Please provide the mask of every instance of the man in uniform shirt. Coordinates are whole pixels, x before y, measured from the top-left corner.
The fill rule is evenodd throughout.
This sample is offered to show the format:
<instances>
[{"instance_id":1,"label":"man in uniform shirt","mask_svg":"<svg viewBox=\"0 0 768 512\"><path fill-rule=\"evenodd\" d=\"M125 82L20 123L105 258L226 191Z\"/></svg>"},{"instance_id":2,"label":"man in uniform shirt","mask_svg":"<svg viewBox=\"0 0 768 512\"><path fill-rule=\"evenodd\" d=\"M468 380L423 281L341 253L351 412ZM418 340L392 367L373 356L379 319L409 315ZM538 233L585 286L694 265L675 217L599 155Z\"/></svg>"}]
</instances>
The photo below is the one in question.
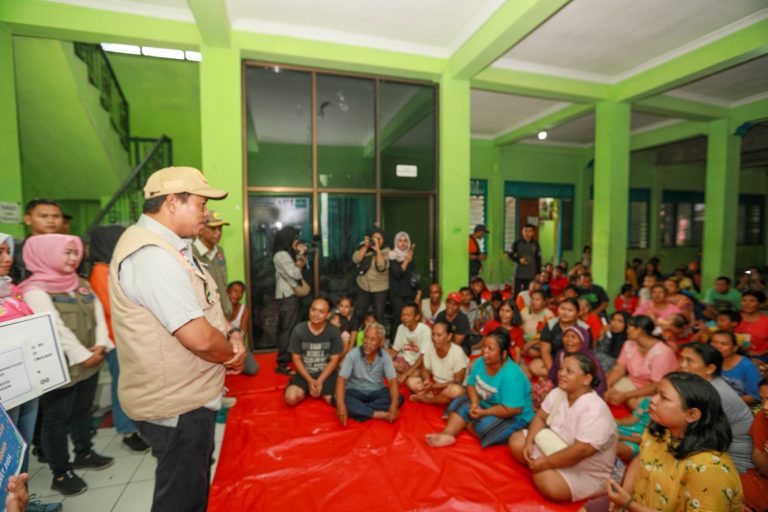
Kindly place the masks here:
<instances>
[{"instance_id":1,"label":"man in uniform shirt","mask_svg":"<svg viewBox=\"0 0 768 512\"><path fill-rule=\"evenodd\" d=\"M230 327L223 314L215 281L192 253L191 239L200 232L210 214L205 206L208 199L223 199L228 193L213 189L199 170L187 167L170 167L155 172L149 178L144 189L144 215L122 235L115 248L110 268L109 286L113 328L120 345L118 356L121 368L119 394L122 406L157 459L157 466L152 511L206 511L214 438L216 412L221 406L225 373L239 373L242 369L245 353L241 331Z\"/></svg>"},{"instance_id":2,"label":"man in uniform shirt","mask_svg":"<svg viewBox=\"0 0 768 512\"><path fill-rule=\"evenodd\" d=\"M226 261L223 250L218 244L222 235L222 226L231 224L223 220L220 214L216 211L211 210L206 225L201 229L200 233L192 244L193 252L196 258L206 265L208 271L214 279L220 294L222 298L221 303L225 316L229 318L232 311L232 305L225 295L228 283L227 274Z\"/></svg>"}]
</instances>

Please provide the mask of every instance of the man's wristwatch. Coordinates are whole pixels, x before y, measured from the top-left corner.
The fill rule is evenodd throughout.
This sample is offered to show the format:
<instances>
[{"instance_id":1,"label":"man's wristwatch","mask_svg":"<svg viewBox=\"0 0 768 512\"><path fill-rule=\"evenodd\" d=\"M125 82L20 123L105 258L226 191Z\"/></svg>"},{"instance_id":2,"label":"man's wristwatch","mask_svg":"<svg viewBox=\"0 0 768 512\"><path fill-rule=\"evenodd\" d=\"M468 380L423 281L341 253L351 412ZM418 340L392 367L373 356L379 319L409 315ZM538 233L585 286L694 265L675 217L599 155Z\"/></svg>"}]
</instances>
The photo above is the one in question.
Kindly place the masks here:
<instances>
[{"instance_id":1,"label":"man's wristwatch","mask_svg":"<svg viewBox=\"0 0 768 512\"><path fill-rule=\"evenodd\" d=\"M239 333L242 337L244 337L244 333L240 328L236 327L232 327L226 334L226 338L228 342L231 336L231 335L235 333Z\"/></svg>"}]
</instances>

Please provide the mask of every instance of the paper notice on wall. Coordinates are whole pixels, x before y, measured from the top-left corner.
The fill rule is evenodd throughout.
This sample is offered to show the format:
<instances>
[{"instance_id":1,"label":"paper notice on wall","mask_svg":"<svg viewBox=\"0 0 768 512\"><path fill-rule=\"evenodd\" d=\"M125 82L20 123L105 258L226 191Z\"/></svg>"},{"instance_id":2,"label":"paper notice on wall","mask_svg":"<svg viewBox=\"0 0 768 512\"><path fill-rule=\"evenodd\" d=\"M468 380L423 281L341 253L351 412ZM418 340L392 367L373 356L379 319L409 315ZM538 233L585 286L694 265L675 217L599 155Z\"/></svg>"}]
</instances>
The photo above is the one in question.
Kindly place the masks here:
<instances>
[{"instance_id":1,"label":"paper notice on wall","mask_svg":"<svg viewBox=\"0 0 768 512\"><path fill-rule=\"evenodd\" d=\"M46 313L24 317L6 322L0 324L0 402L6 410L10 409L35 398L46 392L66 384L70 381L67 361L64 355L51 314Z\"/></svg>"},{"instance_id":2,"label":"paper notice on wall","mask_svg":"<svg viewBox=\"0 0 768 512\"><path fill-rule=\"evenodd\" d=\"M539 224L539 217L537 216L529 216L527 219L527 223L528 223L534 226L538 226Z\"/></svg>"},{"instance_id":3,"label":"paper notice on wall","mask_svg":"<svg viewBox=\"0 0 768 512\"><path fill-rule=\"evenodd\" d=\"M17 224L21 222L21 206L17 203L0 201L0 223L5 224Z\"/></svg>"}]
</instances>

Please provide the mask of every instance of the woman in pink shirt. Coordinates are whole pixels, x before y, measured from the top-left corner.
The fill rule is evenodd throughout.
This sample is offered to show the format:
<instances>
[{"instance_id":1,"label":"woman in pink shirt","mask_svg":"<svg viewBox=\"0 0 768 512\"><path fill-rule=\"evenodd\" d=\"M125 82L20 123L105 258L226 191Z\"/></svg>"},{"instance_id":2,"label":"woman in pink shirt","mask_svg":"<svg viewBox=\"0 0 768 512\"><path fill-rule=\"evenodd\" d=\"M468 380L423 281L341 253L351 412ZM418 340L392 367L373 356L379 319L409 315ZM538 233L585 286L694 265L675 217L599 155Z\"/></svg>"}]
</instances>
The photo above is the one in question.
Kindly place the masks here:
<instances>
[{"instance_id":1,"label":"woman in pink shirt","mask_svg":"<svg viewBox=\"0 0 768 512\"><path fill-rule=\"evenodd\" d=\"M669 322L671 316L684 313L675 305L668 303L668 296L666 288L661 284L654 284L651 289L651 301L640 304L635 312L635 316L643 315L651 318L656 326L660 329L665 328Z\"/></svg>"},{"instance_id":2,"label":"woman in pink shirt","mask_svg":"<svg viewBox=\"0 0 768 512\"><path fill-rule=\"evenodd\" d=\"M667 344L653 335L655 324L649 316L639 315L630 319L628 325L628 339L624 344L616 364L608 375L607 379L609 389L605 396L606 401L615 405L626 403L631 409L635 409L640 401L645 397L655 394L658 382L668 373L677 369L678 365L676 356Z\"/></svg>"},{"instance_id":3,"label":"woman in pink shirt","mask_svg":"<svg viewBox=\"0 0 768 512\"><path fill-rule=\"evenodd\" d=\"M760 309L766 298L762 291L749 290L742 293L741 304L741 311L742 319L736 328L736 332L749 339L749 353L750 357L764 362L768 362L768 315L761 313Z\"/></svg>"}]
</instances>

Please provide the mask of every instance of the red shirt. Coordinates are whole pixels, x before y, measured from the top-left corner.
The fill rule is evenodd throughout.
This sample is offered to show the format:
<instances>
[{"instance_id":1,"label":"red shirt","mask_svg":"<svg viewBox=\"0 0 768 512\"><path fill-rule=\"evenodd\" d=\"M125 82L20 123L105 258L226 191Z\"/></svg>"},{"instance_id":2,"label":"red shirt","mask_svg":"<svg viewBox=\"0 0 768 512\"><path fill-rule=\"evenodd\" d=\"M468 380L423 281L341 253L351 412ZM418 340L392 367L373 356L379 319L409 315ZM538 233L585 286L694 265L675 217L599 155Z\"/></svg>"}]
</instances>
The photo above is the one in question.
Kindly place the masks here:
<instances>
[{"instance_id":1,"label":"red shirt","mask_svg":"<svg viewBox=\"0 0 768 512\"><path fill-rule=\"evenodd\" d=\"M749 335L750 340L749 353L761 353L768 350L768 315L761 314L756 321L749 322L743 319L736 328L737 333Z\"/></svg>"},{"instance_id":2,"label":"red shirt","mask_svg":"<svg viewBox=\"0 0 768 512\"><path fill-rule=\"evenodd\" d=\"M524 344L524 333L521 327L518 326L514 326L510 329L508 329L511 343L510 348L515 347L522 348ZM498 328L503 327L497 320L491 320L486 323L481 335L486 336Z\"/></svg>"},{"instance_id":3,"label":"red shirt","mask_svg":"<svg viewBox=\"0 0 768 512\"><path fill-rule=\"evenodd\" d=\"M633 315L638 305L639 299L637 296L633 296L628 300L624 296L620 294L615 299L614 303L616 311L625 311L632 315Z\"/></svg>"},{"instance_id":4,"label":"red shirt","mask_svg":"<svg viewBox=\"0 0 768 512\"><path fill-rule=\"evenodd\" d=\"M549 292L552 297L556 297L562 294L564 290L569 284L568 278L564 276L557 279L552 278L549 283Z\"/></svg>"}]
</instances>

